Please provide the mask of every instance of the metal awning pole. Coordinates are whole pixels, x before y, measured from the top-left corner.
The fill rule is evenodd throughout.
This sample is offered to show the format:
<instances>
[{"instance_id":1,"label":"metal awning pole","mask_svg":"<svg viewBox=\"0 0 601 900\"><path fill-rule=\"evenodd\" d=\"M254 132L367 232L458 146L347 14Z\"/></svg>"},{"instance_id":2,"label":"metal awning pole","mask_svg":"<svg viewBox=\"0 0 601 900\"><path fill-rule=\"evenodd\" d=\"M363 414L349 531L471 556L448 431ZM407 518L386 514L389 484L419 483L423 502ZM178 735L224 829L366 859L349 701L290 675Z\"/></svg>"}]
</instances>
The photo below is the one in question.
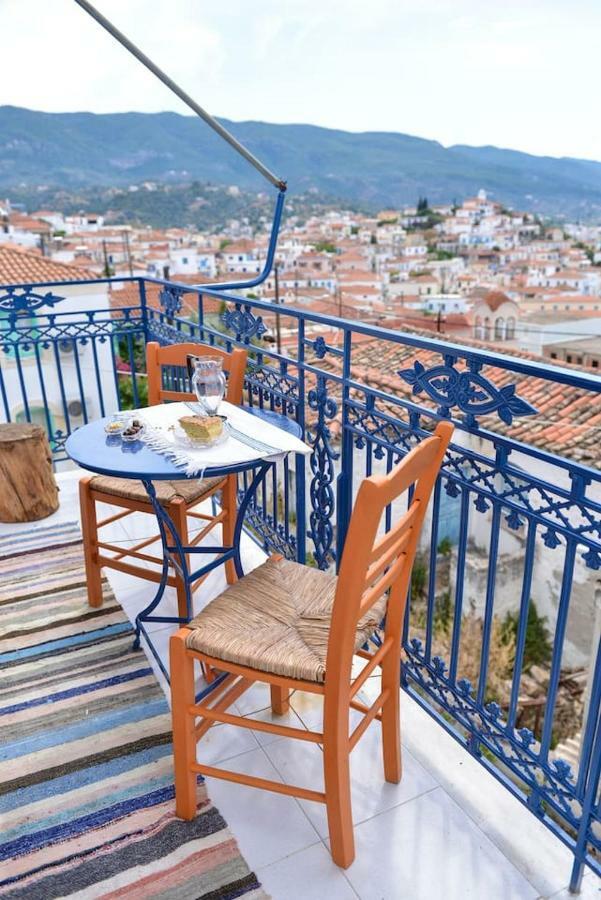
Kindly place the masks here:
<instances>
[{"instance_id":1,"label":"metal awning pole","mask_svg":"<svg viewBox=\"0 0 601 900\"><path fill-rule=\"evenodd\" d=\"M147 56L121 32L87 0L75 0L75 2L91 16L174 93L218 134L226 141L267 180L280 191L286 191L286 182L273 173L210 114L199 105Z\"/></svg>"}]
</instances>

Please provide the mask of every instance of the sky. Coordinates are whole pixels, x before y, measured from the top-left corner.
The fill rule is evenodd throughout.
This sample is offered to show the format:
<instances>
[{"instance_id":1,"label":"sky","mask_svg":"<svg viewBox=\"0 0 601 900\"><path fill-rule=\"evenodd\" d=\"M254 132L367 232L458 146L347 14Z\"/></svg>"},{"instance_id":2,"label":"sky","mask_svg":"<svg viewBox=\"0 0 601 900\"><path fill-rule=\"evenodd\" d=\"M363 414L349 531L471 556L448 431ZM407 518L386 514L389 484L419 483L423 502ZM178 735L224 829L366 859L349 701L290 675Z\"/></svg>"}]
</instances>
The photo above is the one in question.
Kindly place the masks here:
<instances>
[{"instance_id":1,"label":"sky","mask_svg":"<svg viewBox=\"0 0 601 900\"><path fill-rule=\"evenodd\" d=\"M398 131L450 144L493 145L544 155L601 159L601 116L598 109L601 68L601 0L378 0L95 0L95 5L212 114L236 120L307 123L352 131ZM187 110L174 96L95 23L73 0L0 0L0 51L3 75L0 79L0 103L54 112L87 110L92 112Z\"/></svg>"}]
</instances>

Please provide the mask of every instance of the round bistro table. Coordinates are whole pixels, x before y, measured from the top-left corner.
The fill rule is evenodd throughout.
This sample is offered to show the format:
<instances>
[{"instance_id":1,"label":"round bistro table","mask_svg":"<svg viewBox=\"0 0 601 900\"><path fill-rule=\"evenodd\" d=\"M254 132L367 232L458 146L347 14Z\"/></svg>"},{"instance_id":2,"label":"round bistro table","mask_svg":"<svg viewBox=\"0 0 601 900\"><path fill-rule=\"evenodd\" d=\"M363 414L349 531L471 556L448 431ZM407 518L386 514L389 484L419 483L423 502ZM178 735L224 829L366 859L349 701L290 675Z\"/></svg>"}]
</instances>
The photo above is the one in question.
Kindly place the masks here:
<instances>
[{"instance_id":1,"label":"round bistro table","mask_svg":"<svg viewBox=\"0 0 601 900\"><path fill-rule=\"evenodd\" d=\"M145 623L153 622L185 624L192 618L191 583L232 558L238 578L244 575L240 554L240 540L246 512L261 483L274 462L273 458L258 457L242 463L220 467L206 468L202 477L220 477L252 470L253 476L247 485L238 506L232 546L184 546L172 520L157 498L153 481L174 480L197 476L189 476L166 457L148 447L143 441L123 442L120 437L108 436L104 427L107 419L103 418L80 427L69 436L65 446L68 456L81 467L97 474L141 481L147 493L158 523L163 555L161 579L154 598L136 617L134 648L139 649L142 635L165 677L169 680L169 675L145 627ZM187 609L186 618L154 614L164 594L170 565L178 572L185 586ZM246 407L247 412L297 437L302 439L302 428L297 423L275 412ZM215 559L190 571L187 560L188 554L217 554ZM217 686L218 678L201 693L205 694Z\"/></svg>"}]
</instances>

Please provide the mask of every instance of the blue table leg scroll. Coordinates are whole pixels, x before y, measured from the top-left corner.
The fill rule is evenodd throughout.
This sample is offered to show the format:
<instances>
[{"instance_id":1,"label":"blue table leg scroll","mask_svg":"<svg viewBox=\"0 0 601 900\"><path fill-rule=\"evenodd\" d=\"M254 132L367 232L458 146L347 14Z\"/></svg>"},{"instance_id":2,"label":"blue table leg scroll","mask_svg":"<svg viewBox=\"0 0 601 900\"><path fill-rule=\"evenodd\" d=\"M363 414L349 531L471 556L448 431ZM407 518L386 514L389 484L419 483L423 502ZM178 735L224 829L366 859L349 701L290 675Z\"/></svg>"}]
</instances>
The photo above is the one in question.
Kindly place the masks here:
<instances>
[{"instance_id":1,"label":"blue table leg scroll","mask_svg":"<svg viewBox=\"0 0 601 900\"><path fill-rule=\"evenodd\" d=\"M237 576L241 578L244 574L240 554L240 542L245 515L249 505L272 464L267 462L261 462L254 471L253 477L238 507L232 546L184 546L176 528L165 508L158 500L153 482L149 480L142 480L157 519L163 551L163 562L160 582L154 598L136 617L136 634L134 642L134 649L140 649L142 635L146 642L165 678L169 681L169 674L153 644L150 636L145 627L145 623L154 622L185 625L193 618L192 596L191 585L201 577L228 560L233 559ZM170 566L172 566L180 576L185 587L186 601L186 618L154 614L164 595ZM198 568L189 567L187 559L189 554L216 554L216 558ZM216 687L219 681L219 677L209 685L204 693L208 693Z\"/></svg>"}]
</instances>

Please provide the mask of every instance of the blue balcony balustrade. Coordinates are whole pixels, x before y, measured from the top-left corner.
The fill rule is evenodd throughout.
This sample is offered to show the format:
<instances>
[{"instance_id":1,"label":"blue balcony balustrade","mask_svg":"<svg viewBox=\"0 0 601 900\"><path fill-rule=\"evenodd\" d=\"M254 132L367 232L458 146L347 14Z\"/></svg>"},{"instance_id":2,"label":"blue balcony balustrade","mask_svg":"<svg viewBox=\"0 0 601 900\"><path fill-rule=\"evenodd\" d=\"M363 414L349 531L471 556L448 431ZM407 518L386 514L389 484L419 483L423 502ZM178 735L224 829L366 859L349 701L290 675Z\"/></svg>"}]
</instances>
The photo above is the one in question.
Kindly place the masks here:
<instances>
[{"instance_id":1,"label":"blue balcony balustrade","mask_svg":"<svg viewBox=\"0 0 601 900\"><path fill-rule=\"evenodd\" d=\"M58 466L65 460L64 437L85 421L124 406L132 408L145 403L144 344L150 339L166 344L194 339L225 348L242 344L249 352L245 402L285 413L300 422L314 450L307 464L300 458L275 466L247 515L247 530L264 548L321 568L335 567L340 558L355 493L362 476L387 471L443 417L453 419L457 430L435 490L414 575L405 626L402 687L574 853L572 888L577 890L585 864L601 874L601 815L599 789L601 765L601 472L601 378L581 371L543 364L524 355L501 356L478 344L463 346L417 334L406 334L206 289L153 278L0 287L0 419L42 422L46 426ZM569 765L555 747L573 733L580 733L579 757ZM176 368L163 373L167 384L181 390L188 374ZM396 510L388 509L382 528L389 528ZM276 315L281 348L275 349Z\"/></svg>"}]
</instances>

